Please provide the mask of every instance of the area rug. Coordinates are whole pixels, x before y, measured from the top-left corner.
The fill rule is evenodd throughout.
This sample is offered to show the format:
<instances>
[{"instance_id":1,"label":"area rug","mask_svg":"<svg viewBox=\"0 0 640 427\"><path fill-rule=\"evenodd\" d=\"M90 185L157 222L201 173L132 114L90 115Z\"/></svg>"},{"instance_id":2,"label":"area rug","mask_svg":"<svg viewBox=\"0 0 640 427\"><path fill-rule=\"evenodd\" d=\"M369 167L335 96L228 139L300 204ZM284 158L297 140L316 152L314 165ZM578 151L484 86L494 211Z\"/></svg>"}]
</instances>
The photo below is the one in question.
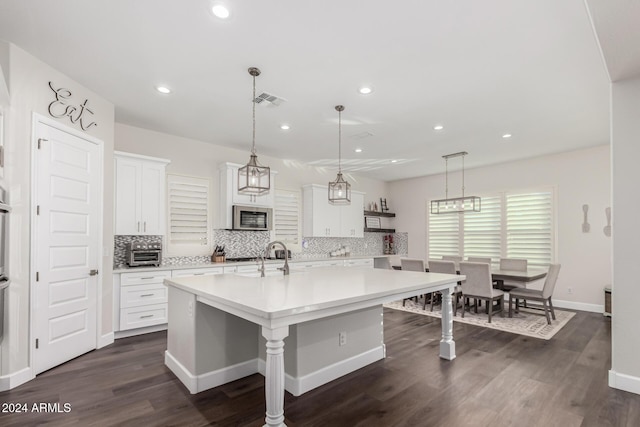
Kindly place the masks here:
<instances>
[{"instance_id":1,"label":"area rug","mask_svg":"<svg viewBox=\"0 0 640 427\"><path fill-rule=\"evenodd\" d=\"M492 315L492 322L488 324L488 317L484 309L478 309L478 313L470 312L465 312L465 319L462 318L460 309L458 309L457 316L453 317L454 321L498 330L527 336L547 340L551 339L576 313L555 309L556 320L552 320L551 325L548 325L544 313L540 310L520 308L519 313L514 312L512 318L508 318L508 304L504 304L506 309L503 318L499 313ZM421 302L417 303L411 300L407 300L404 307L401 301L397 301L386 304L383 306L393 309L435 317L441 318L440 305L434 306L434 312L429 312L429 304L424 311Z\"/></svg>"}]
</instances>

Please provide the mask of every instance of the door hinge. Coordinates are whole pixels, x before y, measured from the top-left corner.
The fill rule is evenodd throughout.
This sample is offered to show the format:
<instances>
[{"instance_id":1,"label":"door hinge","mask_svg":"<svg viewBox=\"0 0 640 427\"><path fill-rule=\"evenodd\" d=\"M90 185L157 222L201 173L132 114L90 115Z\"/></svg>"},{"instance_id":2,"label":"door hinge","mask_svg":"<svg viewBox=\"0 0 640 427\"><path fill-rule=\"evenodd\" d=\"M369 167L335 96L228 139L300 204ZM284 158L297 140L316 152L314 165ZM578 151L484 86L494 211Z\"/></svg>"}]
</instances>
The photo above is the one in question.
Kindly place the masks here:
<instances>
[{"instance_id":1,"label":"door hinge","mask_svg":"<svg viewBox=\"0 0 640 427\"><path fill-rule=\"evenodd\" d=\"M39 281L39 272L36 272L36 281Z\"/></svg>"},{"instance_id":2,"label":"door hinge","mask_svg":"<svg viewBox=\"0 0 640 427\"><path fill-rule=\"evenodd\" d=\"M39 339L36 339L35 342L35 348L38 349L39 347Z\"/></svg>"},{"instance_id":3,"label":"door hinge","mask_svg":"<svg viewBox=\"0 0 640 427\"><path fill-rule=\"evenodd\" d=\"M37 148L40 149L41 149L41 144L42 142L46 142L47 140L43 138L39 138L37 144Z\"/></svg>"}]
</instances>

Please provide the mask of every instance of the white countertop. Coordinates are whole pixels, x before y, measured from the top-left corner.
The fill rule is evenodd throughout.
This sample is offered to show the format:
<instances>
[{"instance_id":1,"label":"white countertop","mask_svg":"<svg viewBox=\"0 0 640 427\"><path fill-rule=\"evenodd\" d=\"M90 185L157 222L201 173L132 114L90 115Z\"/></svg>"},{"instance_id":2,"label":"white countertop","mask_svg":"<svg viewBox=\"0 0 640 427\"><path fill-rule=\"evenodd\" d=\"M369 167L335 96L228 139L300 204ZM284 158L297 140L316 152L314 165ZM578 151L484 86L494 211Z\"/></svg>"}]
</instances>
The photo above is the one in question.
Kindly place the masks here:
<instances>
[{"instance_id":1,"label":"white countertop","mask_svg":"<svg viewBox=\"0 0 640 427\"><path fill-rule=\"evenodd\" d=\"M357 303L374 301L380 304L421 293L453 287L464 276L431 273L350 267L321 267L310 270L292 270L290 275L286 276L280 274L266 277L250 277L240 274L213 275L165 279L164 283L194 294L200 299L213 306L219 305L262 319L274 319L344 306L352 306Z\"/></svg>"}]
</instances>

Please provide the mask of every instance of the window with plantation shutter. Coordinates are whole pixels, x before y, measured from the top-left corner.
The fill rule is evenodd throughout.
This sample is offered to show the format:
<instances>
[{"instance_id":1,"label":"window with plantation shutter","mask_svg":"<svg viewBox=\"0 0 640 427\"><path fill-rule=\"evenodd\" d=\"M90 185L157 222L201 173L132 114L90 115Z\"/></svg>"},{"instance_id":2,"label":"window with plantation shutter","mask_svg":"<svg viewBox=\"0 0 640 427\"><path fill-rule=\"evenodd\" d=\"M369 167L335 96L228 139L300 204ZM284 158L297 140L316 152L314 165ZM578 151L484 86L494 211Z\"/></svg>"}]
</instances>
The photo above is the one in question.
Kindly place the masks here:
<instances>
[{"instance_id":1,"label":"window with plantation shutter","mask_svg":"<svg viewBox=\"0 0 640 427\"><path fill-rule=\"evenodd\" d=\"M546 266L555 260L555 251L554 190L550 188L536 191L513 191L481 196L481 211L462 214L428 214L427 231L428 258L439 259L444 255L458 255L464 258L473 257L489 257L496 263L502 258L524 258L528 260L528 264L534 266Z\"/></svg>"},{"instance_id":2,"label":"window with plantation shutter","mask_svg":"<svg viewBox=\"0 0 640 427\"><path fill-rule=\"evenodd\" d=\"M551 190L531 193L506 193L506 257L513 258L526 258L529 265L546 266L552 262L553 246L553 199Z\"/></svg>"},{"instance_id":3,"label":"window with plantation shutter","mask_svg":"<svg viewBox=\"0 0 640 427\"><path fill-rule=\"evenodd\" d=\"M210 184L208 179L173 174L169 174L167 186L168 196L168 222L167 253L172 256L181 255L205 255L210 254L211 250L209 234L210 230L209 199L209 192Z\"/></svg>"},{"instance_id":4,"label":"window with plantation shutter","mask_svg":"<svg viewBox=\"0 0 640 427\"><path fill-rule=\"evenodd\" d=\"M464 232L463 239L463 257L488 257L497 262L501 256L502 226L502 199L500 195L484 196L481 199L481 211L459 215L462 219Z\"/></svg>"},{"instance_id":5,"label":"window with plantation shutter","mask_svg":"<svg viewBox=\"0 0 640 427\"><path fill-rule=\"evenodd\" d=\"M300 192L287 190L275 190L275 197L274 222L275 236L276 240L280 240L287 244L298 245L300 241L300 231L299 227L300 209Z\"/></svg>"}]
</instances>

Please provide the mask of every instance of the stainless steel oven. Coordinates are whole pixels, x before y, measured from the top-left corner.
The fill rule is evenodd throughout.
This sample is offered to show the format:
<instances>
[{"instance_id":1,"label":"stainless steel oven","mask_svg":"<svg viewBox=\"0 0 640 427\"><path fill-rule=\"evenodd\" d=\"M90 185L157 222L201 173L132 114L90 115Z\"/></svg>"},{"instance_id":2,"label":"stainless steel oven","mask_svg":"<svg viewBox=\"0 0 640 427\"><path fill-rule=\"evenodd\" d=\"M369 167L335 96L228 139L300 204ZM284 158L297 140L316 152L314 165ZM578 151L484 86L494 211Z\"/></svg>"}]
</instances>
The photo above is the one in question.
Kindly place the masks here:
<instances>
[{"instance_id":1,"label":"stainless steel oven","mask_svg":"<svg viewBox=\"0 0 640 427\"><path fill-rule=\"evenodd\" d=\"M162 243L131 242L126 244L126 262L130 267L145 266L160 266L162 259Z\"/></svg>"},{"instance_id":2,"label":"stainless steel oven","mask_svg":"<svg viewBox=\"0 0 640 427\"><path fill-rule=\"evenodd\" d=\"M8 258L8 220L10 208L6 202L6 191L0 186L0 343L3 339L4 327L4 318L5 296L6 290L10 283L7 270Z\"/></svg>"},{"instance_id":3,"label":"stainless steel oven","mask_svg":"<svg viewBox=\"0 0 640 427\"><path fill-rule=\"evenodd\" d=\"M271 208L267 208L233 205L233 220L232 225L234 230L268 231L272 229L273 217Z\"/></svg>"}]
</instances>

